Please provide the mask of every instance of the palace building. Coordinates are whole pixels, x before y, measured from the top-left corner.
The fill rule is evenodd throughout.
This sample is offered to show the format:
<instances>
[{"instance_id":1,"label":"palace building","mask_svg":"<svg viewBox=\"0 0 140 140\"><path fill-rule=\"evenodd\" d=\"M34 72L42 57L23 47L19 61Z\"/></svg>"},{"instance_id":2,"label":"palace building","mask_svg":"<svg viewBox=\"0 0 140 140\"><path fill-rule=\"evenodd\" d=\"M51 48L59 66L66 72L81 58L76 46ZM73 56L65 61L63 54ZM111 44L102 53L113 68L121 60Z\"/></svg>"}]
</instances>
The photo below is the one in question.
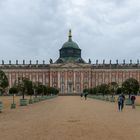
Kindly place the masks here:
<instances>
[{"instance_id":1,"label":"palace building","mask_svg":"<svg viewBox=\"0 0 140 140\"><path fill-rule=\"evenodd\" d=\"M116 64L112 64L110 59L110 64L106 64L104 60L102 64L98 64L98 60L97 59L95 64L91 64L91 62L89 59L89 63L85 62L81 55L81 50L78 45L78 44L73 41L72 39L71 30L69 32L68 41L64 43L62 47L59 51L59 57L54 63L51 59L49 64L45 64L44 60L42 64L38 64L38 61L36 61L36 64L32 64L32 61L29 62L29 64L26 64L24 60L22 64L18 64L18 60L16 60L16 64L12 64L9 60L9 64L5 64L3 60L1 66L0 64L0 69L4 71L9 79L9 83L10 87L16 82L14 81L19 79L18 78L24 77L28 78L34 82L40 82L45 85L52 86L58 88L60 92L60 94L78 94L82 92L84 88L89 88L94 87L103 83L117 82L121 86L122 82L129 78L133 77L134 78L140 82L140 68L139 61L138 59L136 64L133 64L131 59L129 64L126 64L124 59L123 63L119 64L117 59Z\"/></svg>"}]
</instances>

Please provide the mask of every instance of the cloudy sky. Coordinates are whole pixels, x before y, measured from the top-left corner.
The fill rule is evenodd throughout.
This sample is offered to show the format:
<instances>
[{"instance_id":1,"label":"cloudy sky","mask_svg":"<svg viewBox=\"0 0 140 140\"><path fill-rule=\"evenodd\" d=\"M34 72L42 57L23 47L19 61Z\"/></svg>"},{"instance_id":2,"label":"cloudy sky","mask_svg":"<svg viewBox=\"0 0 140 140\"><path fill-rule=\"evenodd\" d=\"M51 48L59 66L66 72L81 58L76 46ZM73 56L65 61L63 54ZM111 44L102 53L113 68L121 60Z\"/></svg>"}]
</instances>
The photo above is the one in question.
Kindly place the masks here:
<instances>
[{"instance_id":1,"label":"cloudy sky","mask_svg":"<svg viewBox=\"0 0 140 140\"><path fill-rule=\"evenodd\" d=\"M71 27L72 31L73 39L79 46L82 50L82 56L86 61L90 58L93 64L97 58L101 64L104 58L108 63L111 58L114 63L117 58L121 63L125 58L128 63L131 58L135 63L137 59L140 59L140 0L0 0L0 64L2 59L7 63L11 59L13 64L17 58L21 63L24 58L28 64L31 59L34 63L36 59L41 63L44 59L48 64L51 57L55 61L59 56L59 50L62 46L67 40L68 31Z\"/></svg>"}]
</instances>

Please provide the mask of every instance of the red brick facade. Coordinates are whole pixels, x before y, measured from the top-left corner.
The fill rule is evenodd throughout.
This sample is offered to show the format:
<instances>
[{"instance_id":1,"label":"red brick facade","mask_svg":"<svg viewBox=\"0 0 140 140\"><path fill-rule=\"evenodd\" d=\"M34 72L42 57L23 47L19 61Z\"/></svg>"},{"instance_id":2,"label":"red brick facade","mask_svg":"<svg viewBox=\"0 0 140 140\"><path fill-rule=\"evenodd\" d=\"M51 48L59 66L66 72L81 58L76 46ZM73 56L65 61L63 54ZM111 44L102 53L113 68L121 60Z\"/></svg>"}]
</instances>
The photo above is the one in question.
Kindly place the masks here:
<instances>
[{"instance_id":1,"label":"red brick facade","mask_svg":"<svg viewBox=\"0 0 140 140\"><path fill-rule=\"evenodd\" d=\"M59 92L65 94L71 93L75 94L77 93L81 93L85 87L86 88L94 87L103 83L117 82L120 86L123 81L124 81L129 78L133 77L134 78L140 82L140 69L139 67L135 67L133 68L129 66L128 67L122 66L119 68L101 68L96 66L92 64L84 64L69 63L65 64L53 64L45 65L44 63L44 66L40 64L32 66L22 65L0 65L1 69L5 72L9 80L9 82L10 88L18 78L19 77L26 77L33 81L33 82L37 82L38 81L45 85L52 86L57 88L61 91Z\"/></svg>"}]
</instances>

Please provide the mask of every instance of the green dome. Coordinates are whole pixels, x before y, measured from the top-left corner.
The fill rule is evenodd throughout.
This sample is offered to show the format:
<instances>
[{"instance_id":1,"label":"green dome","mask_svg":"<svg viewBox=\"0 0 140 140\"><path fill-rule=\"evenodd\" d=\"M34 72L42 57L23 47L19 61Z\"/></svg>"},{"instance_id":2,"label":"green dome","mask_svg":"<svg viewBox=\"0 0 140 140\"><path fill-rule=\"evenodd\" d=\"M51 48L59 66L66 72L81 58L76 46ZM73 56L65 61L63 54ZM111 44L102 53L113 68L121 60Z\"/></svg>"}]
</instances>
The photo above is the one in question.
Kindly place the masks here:
<instances>
[{"instance_id":1,"label":"green dome","mask_svg":"<svg viewBox=\"0 0 140 140\"><path fill-rule=\"evenodd\" d=\"M56 63L61 63L72 62L81 63L85 63L83 59L81 57L81 50L77 44L78 43L76 43L73 41L72 40L71 30L69 30L69 34L68 38L69 37L67 42L64 43L62 47L59 51L60 51L60 56L58 60L57 59Z\"/></svg>"},{"instance_id":2,"label":"green dome","mask_svg":"<svg viewBox=\"0 0 140 140\"><path fill-rule=\"evenodd\" d=\"M76 45L78 44L73 41L69 39L68 41L63 44L62 48L69 48L80 49L78 45Z\"/></svg>"}]
</instances>

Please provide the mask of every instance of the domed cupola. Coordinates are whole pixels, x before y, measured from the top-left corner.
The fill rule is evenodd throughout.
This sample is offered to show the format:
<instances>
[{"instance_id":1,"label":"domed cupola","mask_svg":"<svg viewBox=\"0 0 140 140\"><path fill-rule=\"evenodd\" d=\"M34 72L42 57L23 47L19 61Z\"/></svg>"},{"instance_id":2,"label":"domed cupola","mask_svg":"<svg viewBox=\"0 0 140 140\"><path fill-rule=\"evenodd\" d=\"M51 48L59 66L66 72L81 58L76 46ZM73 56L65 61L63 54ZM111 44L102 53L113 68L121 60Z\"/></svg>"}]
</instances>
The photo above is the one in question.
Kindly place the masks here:
<instances>
[{"instance_id":1,"label":"domed cupola","mask_svg":"<svg viewBox=\"0 0 140 140\"><path fill-rule=\"evenodd\" d=\"M56 63L60 63L73 62L80 63L84 63L84 61L81 57L81 50L77 44L78 43L76 43L72 40L72 36L71 31L70 29L69 32L68 41L64 43L62 47L59 51L60 52L60 56L58 60L57 59Z\"/></svg>"}]
</instances>

